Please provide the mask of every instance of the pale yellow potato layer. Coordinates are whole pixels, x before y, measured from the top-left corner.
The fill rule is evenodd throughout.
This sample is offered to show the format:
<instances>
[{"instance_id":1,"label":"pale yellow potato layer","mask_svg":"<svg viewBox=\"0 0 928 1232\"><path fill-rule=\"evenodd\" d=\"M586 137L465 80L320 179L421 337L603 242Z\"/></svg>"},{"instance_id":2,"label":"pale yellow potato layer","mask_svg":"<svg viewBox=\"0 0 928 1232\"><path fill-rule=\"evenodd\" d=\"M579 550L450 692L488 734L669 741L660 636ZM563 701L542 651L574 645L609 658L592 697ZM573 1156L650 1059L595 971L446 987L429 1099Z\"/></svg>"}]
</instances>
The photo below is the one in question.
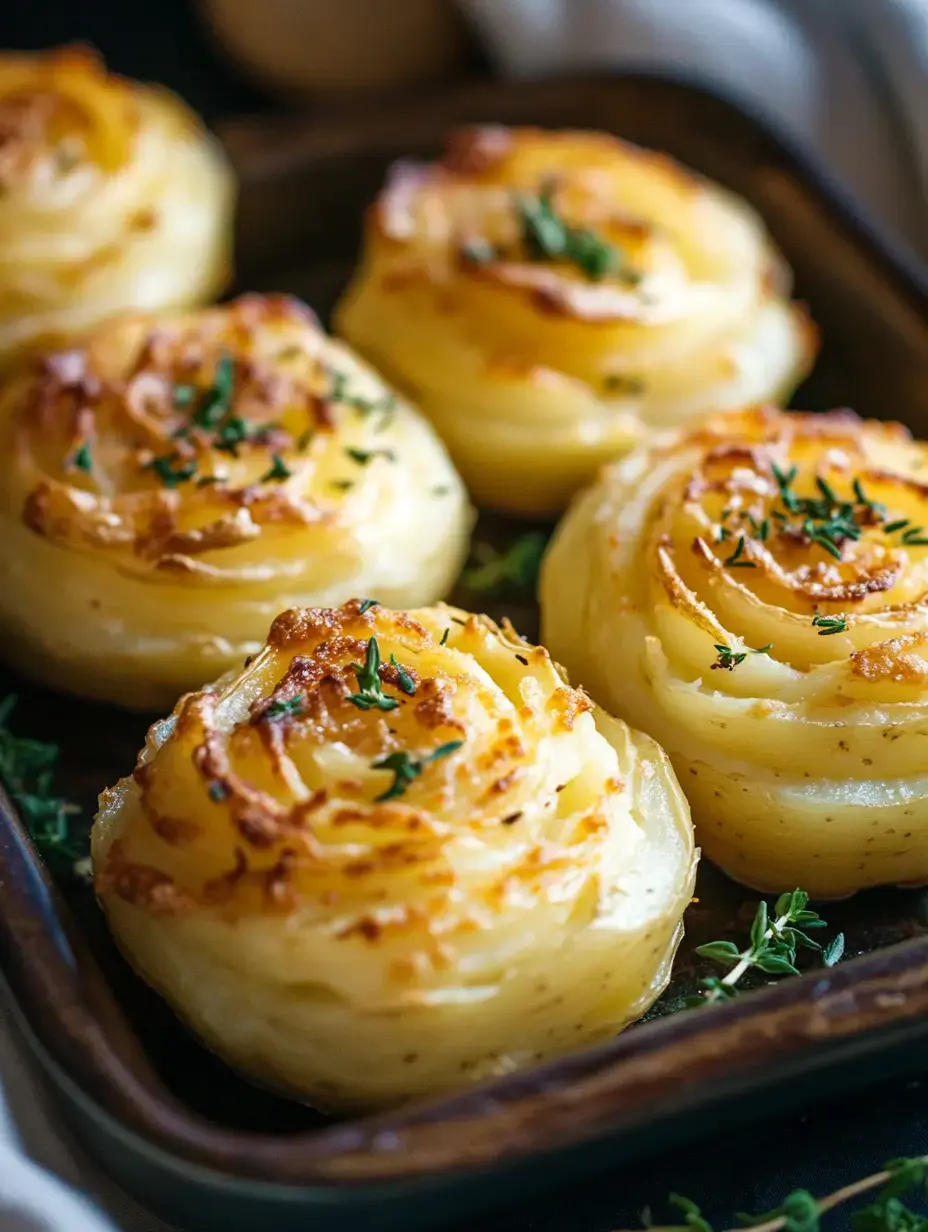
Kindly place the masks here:
<instances>
[{"instance_id":1,"label":"pale yellow potato layer","mask_svg":"<svg viewBox=\"0 0 928 1232\"><path fill-rule=\"evenodd\" d=\"M447 593L465 556L472 516L463 487L431 426L343 345L328 339L307 307L285 297L251 297L184 316L133 314L111 320L77 349L46 356L21 370L0 392L0 647L11 663L55 687L137 708L171 707L181 691L199 687L260 648L273 616L292 604L333 604L361 594L400 606L432 602Z\"/></svg>"},{"instance_id":2,"label":"pale yellow potato layer","mask_svg":"<svg viewBox=\"0 0 928 1232\"><path fill-rule=\"evenodd\" d=\"M840 897L872 885L928 881L928 488L925 481L928 450L898 425L861 421L847 411L816 415L759 410L713 418L697 428L634 454L607 469L569 511L542 566L541 597L545 643L602 705L648 732L666 748L689 798L702 850L740 882L768 892L801 886L817 897Z\"/></svg>"},{"instance_id":3,"label":"pale yellow potato layer","mask_svg":"<svg viewBox=\"0 0 928 1232\"><path fill-rule=\"evenodd\" d=\"M94 326L110 314L130 308L146 310L189 307L212 299L230 279L235 180L218 143L179 99L162 88L143 86L108 73L97 57L85 48L67 48L36 55L0 52L0 365L25 351L51 345Z\"/></svg>"},{"instance_id":4,"label":"pale yellow potato layer","mask_svg":"<svg viewBox=\"0 0 928 1232\"><path fill-rule=\"evenodd\" d=\"M274 622L266 647L241 670L179 702L172 716L152 728L134 774L102 794L92 840L97 891L119 944L137 969L219 1053L248 1075L332 1108L385 1105L498 1076L611 1035L643 1012L665 986L692 888L696 859L687 805L664 755L654 742L611 718L569 686L546 652L486 619L443 606L403 614L356 601L334 610L287 611ZM369 659L372 638L380 659L379 691L389 709L360 705L358 666Z\"/></svg>"},{"instance_id":5,"label":"pale yellow potato layer","mask_svg":"<svg viewBox=\"0 0 928 1232\"><path fill-rule=\"evenodd\" d=\"M336 314L336 329L414 397L441 434L477 503L525 515L557 514L603 462L632 449L652 429L678 425L698 414L787 396L809 369L816 347L815 333L800 307L789 301L790 276L758 217L744 202L662 156L596 133L490 128L458 132L440 163L396 165L369 216L361 265ZM558 257L549 253L565 235L560 223L571 229L571 249ZM526 227L526 213L542 217L539 231Z\"/></svg>"}]
</instances>

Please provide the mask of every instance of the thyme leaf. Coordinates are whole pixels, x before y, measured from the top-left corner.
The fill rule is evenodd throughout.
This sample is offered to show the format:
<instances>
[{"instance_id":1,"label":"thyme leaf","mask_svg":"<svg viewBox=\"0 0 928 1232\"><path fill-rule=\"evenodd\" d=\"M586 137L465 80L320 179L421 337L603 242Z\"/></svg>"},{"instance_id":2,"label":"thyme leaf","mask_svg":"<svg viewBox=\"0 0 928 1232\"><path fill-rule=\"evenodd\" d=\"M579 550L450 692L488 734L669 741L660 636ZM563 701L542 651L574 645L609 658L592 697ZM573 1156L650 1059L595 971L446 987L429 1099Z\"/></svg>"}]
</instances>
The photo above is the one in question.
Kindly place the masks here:
<instances>
[{"instance_id":1,"label":"thyme leaf","mask_svg":"<svg viewBox=\"0 0 928 1232\"><path fill-rule=\"evenodd\" d=\"M378 709L384 711L392 711L399 706L399 701L384 694L380 676L381 658L377 638L372 636L368 641L364 664L351 664L356 676L359 692L349 695L348 700L361 710Z\"/></svg>"},{"instance_id":2,"label":"thyme leaf","mask_svg":"<svg viewBox=\"0 0 928 1232\"><path fill-rule=\"evenodd\" d=\"M272 466L259 480L260 483L274 482L281 482L291 477L292 473L287 467L279 455L275 453L272 456Z\"/></svg>"},{"instance_id":3,"label":"thyme leaf","mask_svg":"<svg viewBox=\"0 0 928 1232\"><path fill-rule=\"evenodd\" d=\"M427 765L450 755L462 747L464 741L456 740L445 743L426 756L418 758L405 751L396 751L371 763L371 768L390 771L394 777L392 785L384 792L374 798L375 802L385 802L403 795L409 785L419 777Z\"/></svg>"},{"instance_id":4,"label":"thyme leaf","mask_svg":"<svg viewBox=\"0 0 928 1232\"><path fill-rule=\"evenodd\" d=\"M509 590L522 591L534 589L547 540L546 534L535 530L519 537L500 553L485 543L477 546L474 554L478 559L477 563L464 571L462 581L470 590L484 593Z\"/></svg>"},{"instance_id":5,"label":"thyme leaf","mask_svg":"<svg viewBox=\"0 0 928 1232\"><path fill-rule=\"evenodd\" d=\"M819 614L814 614L811 624L819 630L819 636L828 636L842 633L846 631L848 627L847 617L843 615L833 617Z\"/></svg>"},{"instance_id":6,"label":"thyme leaf","mask_svg":"<svg viewBox=\"0 0 928 1232\"><path fill-rule=\"evenodd\" d=\"M91 473L93 466L93 461L90 446L87 441L83 441L71 456L68 461L68 465L87 474Z\"/></svg>"},{"instance_id":7,"label":"thyme leaf","mask_svg":"<svg viewBox=\"0 0 928 1232\"><path fill-rule=\"evenodd\" d=\"M291 698L272 702L263 713L265 718L270 719L300 714L305 700L303 693L299 693Z\"/></svg>"},{"instance_id":8,"label":"thyme leaf","mask_svg":"<svg viewBox=\"0 0 928 1232\"><path fill-rule=\"evenodd\" d=\"M39 852L50 862L64 864L69 872L79 877L86 875L89 849L86 835L76 836L71 829L71 818L80 811L78 806L55 794L53 787L59 751L57 745L13 735L8 725L18 700L15 695L8 695L0 704L0 778Z\"/></svg>"},{"instance_id":9,"label":"thyme leaf","mask_svg":"<svg viewBox=\"0 0 928 1232\"><path fill-rule=\"evenodd\" d=\"M599 281L611 275L619 274L626 282L635 284L641 277L624 267L624 253L592 229L575 227L567 223L558 212L555 203L555 186L547 182L536 195L516 194L515 207L521 229L523 245L530 259L536 261L561 260L574 264L593 281Z\"/></svg>"}]
</instances>

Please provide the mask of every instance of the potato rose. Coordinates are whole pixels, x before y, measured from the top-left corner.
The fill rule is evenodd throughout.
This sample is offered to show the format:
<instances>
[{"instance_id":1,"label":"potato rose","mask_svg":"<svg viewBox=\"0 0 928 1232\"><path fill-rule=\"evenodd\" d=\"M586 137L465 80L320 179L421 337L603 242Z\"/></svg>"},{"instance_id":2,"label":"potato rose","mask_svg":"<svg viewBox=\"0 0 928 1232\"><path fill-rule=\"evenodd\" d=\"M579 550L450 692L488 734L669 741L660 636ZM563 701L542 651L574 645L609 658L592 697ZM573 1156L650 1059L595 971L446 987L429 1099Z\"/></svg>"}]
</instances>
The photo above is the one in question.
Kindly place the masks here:
<instances>
[{"instance_id":1,"label":"potato rose","mask_svg":"<svg viewBox=\"0 0 928 1232\"><path fill-rule=\"evenodd\" d=\"M604 706L652 734L668 751L690 801L702 850L738 881L765 891L783 891L800 884L816 897L842 897L867 886L928 881L928 793L924 741L928 732L928 491L924 477L928 451L899 425L861 421L848 411L811 415L760 409L710 420L671 441L641 450L609 468L569 512L544 563L541 587L544 635L552 651Z\"/></svg>"},{"instance_id":2,"label":"potato rose","mask_svg":"<svg viewBox=\"0 0 928 1232\"><path fill-rule=\"evenodd\" d=\"M270 621L284 607L301 603L338 603L359 592L402 607L433 601L448 591L466 551L471 515L463 487L431 427L340 344L327 338L307 307L285 297L246 297L227 305L180 317L133 315L111 319L81 347L35 361L0 393L0 630L3 654L19 667L56 687L137 708L173 705L180 691L200 686L260 647Z\"/></svg>"},{"instance_id":3,"label":"potato rose","mask_svg":"<svg viewBox=\"0 0 928 1232\"><path fill-rule=\"evenodd\" d=\"M24 349L58 344L62 337L90 328L114 311L187 307L214 298L229 276L234 188L232 174L217 143L182 102L164 89L139 85L107 73L97 55L80 47L37 54L0 53L0 364Z\"/></svg>"},{"instance_id":4,"label":"potato rose","mask_svg":"<svg viewBox=\"0 0 928 1232\"><path fill-rule=\"evenodd\" d=\"M92 839L96 887L118 943L138 970L217 1051L242 1070L274 1086L332 1107L383 1105L494 1077L611 1034L645 1011L666 983L692 886L696 860L687 805L664 755L653 742L606 715L567 683L546 652L484 618L442 606L403 614L356 600L336 610L299 609L278 616L263 652L210 689L182 698L170 718L153 726L134 774L103 793Z\"/></svg>"},{"instance_id":5,"label":"potato rose","mask_svg":"<svg viewBox=\"0 0 928 1232\"><path fill-rule=\"evenodd\" d=\"M428 166L397 164L370 215L362 264L335 317L338 330L412 396L436 425L477 502L524 515L556 514L603 462L631 449L652 427L675 426L693 415L786 396L808 369L816 348L814 331L799 307L788 302L789 275L755 214L741 201L661 156L595 133L489 128L458 132L440 163Z\"/></svg>"}]
</instances>

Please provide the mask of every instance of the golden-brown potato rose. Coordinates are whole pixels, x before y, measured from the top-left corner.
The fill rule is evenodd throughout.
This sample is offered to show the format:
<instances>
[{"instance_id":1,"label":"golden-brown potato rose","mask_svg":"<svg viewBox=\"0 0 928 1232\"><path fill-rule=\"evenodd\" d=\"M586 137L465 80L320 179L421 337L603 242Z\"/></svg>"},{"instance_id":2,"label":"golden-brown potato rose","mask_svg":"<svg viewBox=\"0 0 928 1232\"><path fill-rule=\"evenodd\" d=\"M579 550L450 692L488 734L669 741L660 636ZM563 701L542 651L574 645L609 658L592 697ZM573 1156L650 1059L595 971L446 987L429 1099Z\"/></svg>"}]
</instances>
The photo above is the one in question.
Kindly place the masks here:
<instances>
[{"instance_id":1,"label":"golden-brown potato rose","mask_svg":"<svg viewBox=\"0 0 928 1232\"><path fill-rule=\"evenodd\" d=\"M487 619L444 606L402 614L355 601L337 610L293 609L275 620L266 648L243 670L181 701L170 718L153 726L134 774L103 793L92 839L96 886L114 934L133 964L224 1057L263 1081L329 1106L380 1106L496 1076L611 1034L646 1010L667 980L692 886L695 858L688 808L667 761L655 743L608 716L566 683L546 652Z\"/></svg>"},{"instance_id":2,"label":"golden-brown potato rose","mask_svg":"<svg viewBox=\"0 0 928 1232\"><path fill-rule=\"evenodd\" d=\"M198 687L261 647L269 622L282 608L301 603L337 603L360 593L400 606L431 602L448 592L465 554L471 515L463 487L430 425L342 345L327 338L307 307L285 297L246 297L228 305L181 317L131 315L109 321L83 347L38 360L0 392L0 629L2 653L19 667L60 688L133 707L169 707L184 689Z\"/></svg>"},{"instance_id":3,"label":"golden-brown potato rose","mask_svg":"<svg viewBox=\"0 0 928 1232\"><path fill-rule=\"evenodd\" d=\"M788 301L790 277L757 216L741 200L684 170L670 159L595 133L489 128L456 133L442 162L428 166L399 163L369 217L363 262L336 315L337 329L413 397L436 425L477 502L527 516L557 513L602 463L632 448L650 428L675 426L694 415L786 396L809 368L816 347L814 331L798 306Z\"/></svg>"},{"instance_id":4,"label":"golden-brown potato rose","mask_svg":"<svg viewBox=\"0 0 928 1232\"><path fill-rule=\"evenodd\" d=\"M928 777L925 772L928 700L928 450L898 425L861 421L849 412L809 415L760 410L715 418L668 444L643 449L609 468L568 513L542 569L543 633L552 651L601 703L648 732L666 747L688 796L702 849L737 880L765 891L783 891L800 884L816 897L840 897L871 885L928 881Z\"/></svg>"},{"instance_id":5,"label":"golden-brown potato rose","mask_svg":"<svg viewBox=\"0 0 928 1232\"><path fill-rule=\"evenodd\" d=\"M80 47L37 54L0 53L0 365L22 349L58 343L62 337L90 328L111 313L128 309L182 308L214 298L229 276L234 182L219 146L182 102L162 88L139 85L108 73L94 53Z\"/></svg>"}]
</instances>

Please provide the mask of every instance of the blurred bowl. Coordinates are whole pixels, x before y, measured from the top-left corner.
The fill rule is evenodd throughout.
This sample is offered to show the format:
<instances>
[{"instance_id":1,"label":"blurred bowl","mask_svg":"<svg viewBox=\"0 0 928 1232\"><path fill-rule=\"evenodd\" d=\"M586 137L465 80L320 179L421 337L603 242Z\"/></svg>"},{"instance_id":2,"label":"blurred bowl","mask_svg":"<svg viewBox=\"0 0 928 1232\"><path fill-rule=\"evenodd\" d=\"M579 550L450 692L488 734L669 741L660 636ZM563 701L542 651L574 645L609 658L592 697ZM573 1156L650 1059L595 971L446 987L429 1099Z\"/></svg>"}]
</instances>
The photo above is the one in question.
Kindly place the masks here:
<instances>
[{"instance_id":1,"label":"blurred bowl","mask_svg":"<svg viewBox=\"0 0 928 1232\"><path fill-rule=\"evenodd\" d=\"M226 0L196 0L217 41L242 69L264 86L288 98L378 93L460 75L471 56L471 42L453 0L403 0L395 4L376 0Z\"/></svg>"}]
</instances>

